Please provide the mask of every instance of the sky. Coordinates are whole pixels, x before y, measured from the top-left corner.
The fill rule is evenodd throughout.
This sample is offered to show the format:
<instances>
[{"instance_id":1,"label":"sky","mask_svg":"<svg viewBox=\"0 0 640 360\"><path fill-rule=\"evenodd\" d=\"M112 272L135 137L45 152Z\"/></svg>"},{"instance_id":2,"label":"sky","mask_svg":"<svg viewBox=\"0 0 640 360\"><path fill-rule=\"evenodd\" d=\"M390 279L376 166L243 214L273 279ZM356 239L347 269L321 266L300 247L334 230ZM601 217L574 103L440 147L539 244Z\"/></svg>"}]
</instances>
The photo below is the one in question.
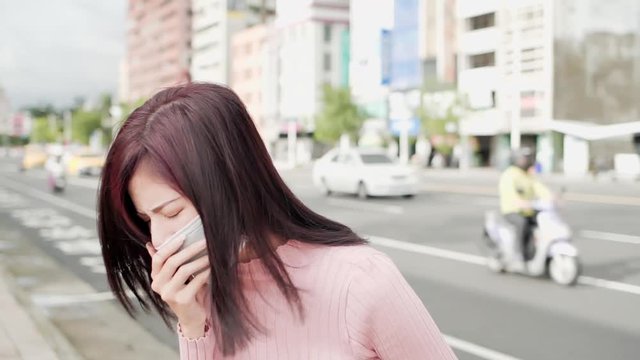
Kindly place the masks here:
<instances>
[{"instance_id":1,"label":"sky","mask_svg":"<svg viewBox=\"0 0 640 360\"><path fill-rule=\"evenodd\" d=\"M127 0L0 0L0 85L8 95L13 111L29 105L51 103L55 106L62 107L72 105L74 98L80 96L90 100L97 99L100 94L106 92L114 94L117 89L119 64L124 54L126 25L125 23Z\"/></svg>"}]
</instances>

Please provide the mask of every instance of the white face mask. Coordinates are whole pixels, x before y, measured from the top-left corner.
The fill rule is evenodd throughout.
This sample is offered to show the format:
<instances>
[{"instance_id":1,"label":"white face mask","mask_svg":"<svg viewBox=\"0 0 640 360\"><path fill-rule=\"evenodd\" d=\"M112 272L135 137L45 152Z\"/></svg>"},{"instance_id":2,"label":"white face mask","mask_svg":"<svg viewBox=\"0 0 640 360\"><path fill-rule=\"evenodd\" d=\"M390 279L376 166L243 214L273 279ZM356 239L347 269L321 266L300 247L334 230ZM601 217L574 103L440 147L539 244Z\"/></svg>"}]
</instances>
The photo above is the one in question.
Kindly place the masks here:
<instances>
[{"instance_id":1,"label":"white face mask","mask_svg":"<svg viewBox=\"0 0 640 360\"><path fill-rule=\"evenodd\" d=\"M205 239L204 228L200 217L196 215L196 217L175 233L171 237L164 241L161 245L156 248L158 250L175 241L182 236L187 236L183 244L179 250L181 250L194 243Z\"/></svg>"}]
</instances>

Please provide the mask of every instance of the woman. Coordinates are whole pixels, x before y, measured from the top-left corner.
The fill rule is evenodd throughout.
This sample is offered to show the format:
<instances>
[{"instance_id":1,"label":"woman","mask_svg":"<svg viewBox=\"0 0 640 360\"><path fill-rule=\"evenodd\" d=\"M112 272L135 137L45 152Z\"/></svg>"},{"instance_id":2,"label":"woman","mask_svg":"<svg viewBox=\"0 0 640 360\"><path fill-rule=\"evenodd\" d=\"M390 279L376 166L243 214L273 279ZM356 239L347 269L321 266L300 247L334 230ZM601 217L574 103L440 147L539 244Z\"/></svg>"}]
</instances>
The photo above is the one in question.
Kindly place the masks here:
<instances>
[{"instance_id":1,"label":"woman","mask_svg":"<svg viewBox=\"0 0 640 360\"><path fill-rule=\"evenodd\" d=\"M237 96L230 89L210 84L189 84L161 91L132 113L122 127L109 150L100 187L98 225L104 260L112 291L130 314L136 313L127 291L131 290L145 310L152 305L166 321L176 318L182 359L455 359L421 302L388 257L368 246L365 241L347 227L315 213L301 203L280 178L247 111ZM205 239L181 249L181 241L163 244L165 240L199 215L203 225Z\"/></svg>"}]
</instances>

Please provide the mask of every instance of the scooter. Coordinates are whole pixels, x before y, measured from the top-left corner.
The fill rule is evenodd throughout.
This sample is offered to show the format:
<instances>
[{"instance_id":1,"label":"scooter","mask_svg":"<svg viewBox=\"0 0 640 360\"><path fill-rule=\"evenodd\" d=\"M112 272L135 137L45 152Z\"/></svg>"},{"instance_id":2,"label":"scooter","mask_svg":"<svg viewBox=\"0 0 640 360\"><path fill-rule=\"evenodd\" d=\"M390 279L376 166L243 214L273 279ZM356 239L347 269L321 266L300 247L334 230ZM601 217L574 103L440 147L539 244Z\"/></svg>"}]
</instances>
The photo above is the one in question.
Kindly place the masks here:
<instances>
[{"instance_id":1,"label":"scooter","mask_svg":"<svg viewBox=\"0 0 640 360\"><path fill-rule=\"evenodd\" d=\"M483 236L483 241L489 251L487 265L492 271L500 273L505 272L518 273L530 276L537 277L548 274L553 281L559 284L567 286L575 284L580 276L581 268L577 249L571 242L572 233L570 227L559 215L555 201L539 201L534 204L534 208L537 212L535 225L532 231L529 247L525 250L526 256L523 267L521 261L514 261L519 258L515 253L514 241L518 241L515 230L501 215L494 211L486 212Z\"/></svg>"},{"instance_id":2,"label":"scooter","mask_svg":"<svg viewBox=\"0 0 640 360\"><path fill-rule=\"evenodd\" d=\"M61 157L57 157L49 160L45 167L47 171L47 183L50 190L55 193L60 193L64 191L66 187L67 183L65 168L64 169L63 161Z\"/></svg>"}]
</instances>

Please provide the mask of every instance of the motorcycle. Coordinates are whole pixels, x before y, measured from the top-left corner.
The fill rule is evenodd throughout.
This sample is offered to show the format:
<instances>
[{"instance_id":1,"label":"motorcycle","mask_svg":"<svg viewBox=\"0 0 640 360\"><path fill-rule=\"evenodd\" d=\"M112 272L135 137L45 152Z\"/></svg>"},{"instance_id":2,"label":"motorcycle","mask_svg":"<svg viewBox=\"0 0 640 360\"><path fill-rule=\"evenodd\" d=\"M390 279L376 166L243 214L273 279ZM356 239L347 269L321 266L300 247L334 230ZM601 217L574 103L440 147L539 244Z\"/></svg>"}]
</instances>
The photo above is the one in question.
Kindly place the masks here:
<instances>
[{"instance_id":1,"label":"motorcycle","mask_svg":"<svg viewBox=\"0 0 640 360\"><path fill-rule=\"evenodd\" d=\"M64 166L62 156L55 156L50 159L46 163L45 167L47 171L47 181L48 187L52 192L57 193L63 192L65 190L67 183L66 174Z\"/></svg>"},{"instance_id":2,"label":"motorcycle","mask_svg":"<svg viewBox=\"0 0 640 360\"><path fill-rule=\"evenodd\" d=\"M548 274L553 281L559 284L567 286L575 284L580 276L581 268L577 249L571 242L572 235L570 227L559 215L556 203L552 201L537 201L533 206L536 211L536 225L532 228L531 238L525 251L524 268L521 261L514 261L522 257L515 253L514 242L518 240L514 227L495 211L490 211L485 214L485 221L483 235L483 241L489 251L487 262L488 267L495 272L502 272L519 273L529 276L538 277Z\"/></svg>"}]
</instances>

